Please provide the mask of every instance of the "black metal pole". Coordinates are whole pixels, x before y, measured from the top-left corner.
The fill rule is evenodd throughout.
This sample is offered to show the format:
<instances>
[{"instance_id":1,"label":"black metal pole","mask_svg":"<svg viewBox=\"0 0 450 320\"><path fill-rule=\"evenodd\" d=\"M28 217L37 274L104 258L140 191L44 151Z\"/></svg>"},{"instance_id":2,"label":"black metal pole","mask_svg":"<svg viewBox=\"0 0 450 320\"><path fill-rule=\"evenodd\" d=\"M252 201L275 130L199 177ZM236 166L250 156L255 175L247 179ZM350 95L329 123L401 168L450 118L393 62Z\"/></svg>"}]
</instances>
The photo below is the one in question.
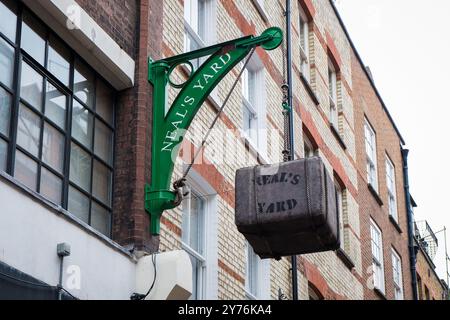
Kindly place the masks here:
<instances>
[{"instance_id":1,"label":"black metal pole","mask_svg":"<svg viewBox=\"0 0 450 320\"><path fill-rule=\"evenodd\" d=\"M413 216L412 209L411 197L409 189L408 163L408 158L409 150L401 148L401 150L403 161L403 165L404 187L406 204L408 227L408 239L409 247L410 263L411 277L411 281L413 296L413 300L418 300L417 284L416 263L416 258L414 234L414 220Z\"/></svg>"},{"instance_id":2,"label":"black metal pole","mask_svg":"<svg viewBox=\"0 0 450 320\"><path fill-rule=\"evenodd\" d=\"M290 108L289 117L289 161L294 160L295 156L294 141L294 127L293 106L292 83L292 69L291 26L291 0L286 0L286 13L285 11L286 19L286 51L287 59L286 57L287 80L288 99L288 103ZM297 269L297 259L296 255L291 257L292 267L292 300L298 300L298 292Z\"/></svg>"}]
</instances>

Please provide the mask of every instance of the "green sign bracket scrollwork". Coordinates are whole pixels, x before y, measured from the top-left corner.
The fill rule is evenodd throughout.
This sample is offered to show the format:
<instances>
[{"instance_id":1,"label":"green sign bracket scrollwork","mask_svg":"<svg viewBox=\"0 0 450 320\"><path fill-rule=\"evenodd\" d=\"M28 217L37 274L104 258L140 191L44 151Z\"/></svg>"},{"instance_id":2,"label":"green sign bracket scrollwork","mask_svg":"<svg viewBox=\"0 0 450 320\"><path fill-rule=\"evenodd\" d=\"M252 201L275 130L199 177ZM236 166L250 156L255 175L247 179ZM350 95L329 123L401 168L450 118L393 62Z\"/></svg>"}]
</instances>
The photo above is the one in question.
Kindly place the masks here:
<instances>
[{"instance_id":1,"label":"green sign bracket scrollwork","mask_svg":"<svg viewBox=\"0 0 450 320\"><path fill-rule=\"evenodd\" d=\"M283 38L282 32L277 26L268 29L259 36L248 36L157 61L149 61L148 79L153 85L153 123L152 146L152 169L151 184L145 186L145 209L151 218L150 233L157 236L160 231L160 219L164 210L172 209L177 206L176 199L177 193L169 189L176 158L185 134L195 116L208 96L223 78L241 61L246 57L253 48L260 46L265 50L273 50L281 45ZM176 84L171 81L170 76L174 69L183 64L189 66L191 70L188 80L181 84ZM181 90L166 113L167 95L167 85ZM192 72L193 67L190 61L200 58L210 56L196 71Z\"/></svg>"}]
</instances>

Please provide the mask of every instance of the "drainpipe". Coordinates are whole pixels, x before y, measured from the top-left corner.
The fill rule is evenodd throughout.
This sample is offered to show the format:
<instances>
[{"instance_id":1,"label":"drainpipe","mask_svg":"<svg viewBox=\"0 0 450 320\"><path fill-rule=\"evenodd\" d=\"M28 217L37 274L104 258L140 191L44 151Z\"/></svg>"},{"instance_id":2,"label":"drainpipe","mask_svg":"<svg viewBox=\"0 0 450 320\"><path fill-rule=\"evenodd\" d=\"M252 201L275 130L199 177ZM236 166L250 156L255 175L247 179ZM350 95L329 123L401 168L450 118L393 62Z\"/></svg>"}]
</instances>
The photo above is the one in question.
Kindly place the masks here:
<instances>
[{"instance_id":1,"label":"drainpipe","mask_svg":"<svg viewBox=\"0 0 450 320\"><path fill-rule=\"evenodd\" d=\"M292 47L291 38L291 0L286 0L286 13L285 11L286 19L286 59L287 79L288 99L288 103L290 107L289 118L289 161L294 160L295 156L294 141L294 120L293 109L292 80L292 52L291 45ZM297 259L296 255L291 257L292 267L292 300L298 300L298 291L297 268Z\"/></svg>"},{"instance_id":2,"label":"drainpipe","mask_svg":"<svg viewBox=\"0 0 450 320\"><path fill-rule=\"evenodd\" d=\"M408 227L408 242L409 246L410 266L412 286L413 298L414 300L418 300L417 284L416 263L416 258L414 234L414 221L412 209L411 198L409 187L408 162L408 158L409 150L401 148L403 164L404 187L406 204Z\"/></svg>"}]
</instances>

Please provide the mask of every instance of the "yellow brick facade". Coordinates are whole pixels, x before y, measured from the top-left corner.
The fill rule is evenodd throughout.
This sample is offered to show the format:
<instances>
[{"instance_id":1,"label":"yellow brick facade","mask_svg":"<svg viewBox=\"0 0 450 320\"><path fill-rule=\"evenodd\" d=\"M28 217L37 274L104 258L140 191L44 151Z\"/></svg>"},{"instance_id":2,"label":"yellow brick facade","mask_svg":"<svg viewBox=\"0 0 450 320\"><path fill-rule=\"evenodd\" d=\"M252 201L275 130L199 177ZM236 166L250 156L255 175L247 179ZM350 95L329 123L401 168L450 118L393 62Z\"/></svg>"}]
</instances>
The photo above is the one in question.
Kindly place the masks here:
<instances>
[{"instance_id":1,"label":"yellow brick facade","mask_svg":"<svg viewBox=\"0 0 450 320\"><path fill-rule=\"evenodd\" d=\"M327 299L363 299L363 289L360 279L362 274L358 206L353 195L358 185L355 164L355 143L353 127L353 108L351 94L347 89L351 84L351 47L329 2L324 0L315 0L311 2L315 10L309 33L311 76L310 85L320 104L315 104L298 72L293 72L293 83L295 118L295 148L297 157L304 157L303 140L303 116L308 115L308 126L312 126L326 148L319 151L330 173L334 171L345 176L349 188L344 191L343 204L343 238L342 249L355 266L351 270L335 252L307 255L299 258L299 299L308 299L308 282L322 280L329 292L321 292ZM243 142L230 133L229 124L219 120L205 150L205 156L223 178L224 184L222 190L217 190L218 266L218 299L245 299L244 285L245 273L245 238L238 232L234 223L234 209L232 204L223 197L235 191L225 189L234 186L234 177L237 169L258 164L255 153L246 148ZM216 17L215 38L217 43L243 36L249 30L242 30L248 25L257 36L270 26L278 26L285 31L284 1L266 0L264 6L267 22L252 0L215 0ZM283 119L281 111L282 93L280 87L284 78L283 51L278 49L268 53L269 59L261 59L264 64L271 64L273 71L264 70L265 79L268 141L266 157L270 163L280 162L282 158L282 145ZM342 147L330 129L329 123L328 72L328 55L324 42L328 32L331 36L342 60L341 76L348 85L338 82L339 132L347 149ZM183 53L184 30L183 0L166 0L164 4L163 31L164 45L164 56ZM232 72L218 85L217 97L206 102L191 125L185 139L198 146L217 112L217 107L225 98L238 73ZM288 299L292 298L290 257L270 262L270 297L278 300L280 291ZM166 223L162 223L160 251L181 249L181 235L173 229L182 230L182 207L165 213ZM238 85L226 107L224 113L238 131L242 126L242 93ZM293 1L292 16L293 70L300 70L300 61L298 24L299 2ZM174 179L179 178L183 171L183 161L178 157L175 169ZM186 74L178 71L171 75L176 82L186 80ZM169 100L174 100L177 91L170 89ZM240 18L229 14L233 8L238 10Z\"/></svg>"}]
</instances>

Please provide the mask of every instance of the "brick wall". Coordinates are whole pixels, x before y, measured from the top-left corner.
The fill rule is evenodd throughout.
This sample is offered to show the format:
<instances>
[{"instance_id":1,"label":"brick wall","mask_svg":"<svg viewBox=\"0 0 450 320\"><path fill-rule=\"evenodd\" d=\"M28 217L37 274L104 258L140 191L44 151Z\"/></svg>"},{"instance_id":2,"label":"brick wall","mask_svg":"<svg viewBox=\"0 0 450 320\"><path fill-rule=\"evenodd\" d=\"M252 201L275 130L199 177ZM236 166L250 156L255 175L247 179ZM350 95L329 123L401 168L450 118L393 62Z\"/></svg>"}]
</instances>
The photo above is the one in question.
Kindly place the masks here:
<instances>
[{"instance_id":1,"label":"brick wall","mask_svg":"<svg viewBox=\"0 0 450 320\"><path fill-rule=\"evenodd\" d=\"M386 296L389 300L394 298L392 267L391 248L394 248L401 257L402 262L404 294L406 299L412 299L412 293L408 247L407 224L407 216L403 183L402 159L400 146L401 140L384 109L380 100L365 73L364 68L360 63L355 54L352 54L353 99L355 115L356 159L358 171L358 195L357 200L360 208L362 255L363 274L364 282L368 283L372 262L370 228L370 219L374 220L382 231L386 290ZM379 190L378 194L384 205L380 205L368 187L366 164L364 125L365 116L367 118L376 133L378 178ZM386 154L388 154L395 167L397 202L400 232L389 218L388 203L388 194L386 180ZM366 299L380 299L378 295L366 285L364 292Z\"/></svg>"},{"instance_id":2,"label":"brick wall","mask_svg":"<svg viewBox=\"0 0 450 320\"><path fill-rule=\"evenodd\" d=\"M131 0L100 0L96 1L86 0L75 0L96 22L101 27L118 43L121 48L134 58L136 57L136 39L137 35L136 30L139 19L139 9L138 7L139 1Z\"/></svg>"},{"instance_id":3,"label":"brick wall","mask_svg":"<svg viewBox=\"0 0 450 320\"><path fill-rule=\"evenodd\" d=\"M349 269L334 252L309 255L299 258L299 295L301 299L308 299L308 285L314 286L326 299L363 299L363 290L361 282L362 273L360 251L358 206L356 202L357 184L354 149L353 116L353 101L351 97L350 46L329 3L325 1L306 1L312 14L310 42L318 62L312 66L316 77L324 78L313 88L321 103L317 106L301 79L298 71L294 73L294 95L296 151L298 157L303 157L303 130L307 129L311 133L330 172L334 172L346 186L344 244L343 249L356 267ZM216 164L207 157L210 153L207 147L204 154L209 163L195 166L196 171L218 192L219 238L218 250L219 258L219 299L239 299L244 297L245 260L244 249L244 239L234 226L234 199L228 190L233 188L235 171L240 167L258 164L255 155L239 142L232 161ZM217 43L248 34L260 35L268 26L279 26L284 29L283 7L276 1L265 1L265 9L269 14L266 22L251 0L232 1L217 0ZM259 49L256 53L264 65L265 71L267 98L267 125L270 133L280 136L283 126L281 107L282 96L280 87L283 82L283 53L280 49L267 53ZM341 64L339 106L342 138L348 148L343 148L330 129L328 118L328 87L327 44L323 41L328 33L329 45L340 58ZM163 25L164 55L168 56L181 53L183 49L183 1L169 0L164 2ZM160 250L173 250L181 247L181 221L182 209L167 211L163 220ZM242 127L241 91L237 89L232 95L224 116L217 124L215 134L209 141L221 141L219 136L227 134L227 129L237 129ZM271 297L277 299L279 288L287 298L292 297L291 284L290 259L283 259L279 262L271 261ZM199 138L207 129L217 111L211 101L202 108L193 122L185 139L198 145ZM300 55L298 46L299 38L297 22L298 4L294 0L292 16L294 70L300 70ZM217 90L219 101L223 100L237 75L233 72L221 82ZM269 145L267 156L272 163L282 160L281 147ZM182 171L181 160L176 165L174 178L180 177ZM174 75L176 81L185 80L185 74L176 71ZM177 92L169 90L169 100L173 100ZM213 142L209 148L218 149L222 146Z\"/></svg>"},{"instance_id":4,"label":"brick wall","mask_svg":"<svg viewBox=\"0 0 450 320\"><path fill-rule=\"evenodd\" d=\"M427 288L429 291L429 300L442 300L444 296L445 291L442 285L439 277L435 271L435 267L432 262L430 262L428 257L424 251L421 248L418 252L417 256L416 271L421 280L417 285L422 287L418 289L419 293L419 299L423 300L427 299L425 293Z\"/></svg>"}]
</instances>

